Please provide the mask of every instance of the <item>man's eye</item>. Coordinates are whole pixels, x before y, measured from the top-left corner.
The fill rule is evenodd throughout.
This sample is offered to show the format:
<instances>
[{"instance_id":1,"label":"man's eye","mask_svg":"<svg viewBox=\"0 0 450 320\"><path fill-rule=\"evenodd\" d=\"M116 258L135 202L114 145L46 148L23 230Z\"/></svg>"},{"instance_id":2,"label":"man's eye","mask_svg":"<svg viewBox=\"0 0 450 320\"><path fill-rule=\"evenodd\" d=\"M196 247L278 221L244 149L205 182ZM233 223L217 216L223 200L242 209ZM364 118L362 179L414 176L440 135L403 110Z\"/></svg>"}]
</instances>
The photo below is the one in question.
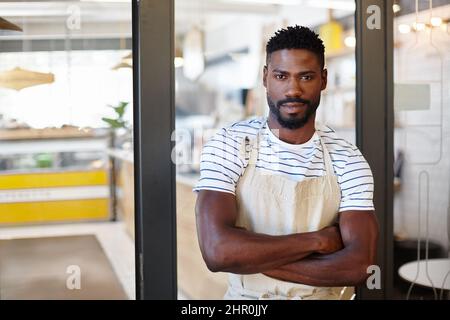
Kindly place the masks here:
<instances>
[{"instance_id":1,"label":"man's eye","mask_svg":"<svg viewBox=\"0 0 450 320\"><path fill-rule=\"evenodd\" d=\"M302 79L300 80L311 80L312 77L308 75L303 76L299 77Z\"/></svg>"},{"instance_id":2,"label":"man's eye","mask_svg":"<svg viewBox=\"0 0 450 320\"><path fill-rule=\"evenodd\" d=\"M285 75L284 75L279 74L275 75L275 78L279 80L283 80L287 78L286 77Z\"/></svg>"}]
</instances>

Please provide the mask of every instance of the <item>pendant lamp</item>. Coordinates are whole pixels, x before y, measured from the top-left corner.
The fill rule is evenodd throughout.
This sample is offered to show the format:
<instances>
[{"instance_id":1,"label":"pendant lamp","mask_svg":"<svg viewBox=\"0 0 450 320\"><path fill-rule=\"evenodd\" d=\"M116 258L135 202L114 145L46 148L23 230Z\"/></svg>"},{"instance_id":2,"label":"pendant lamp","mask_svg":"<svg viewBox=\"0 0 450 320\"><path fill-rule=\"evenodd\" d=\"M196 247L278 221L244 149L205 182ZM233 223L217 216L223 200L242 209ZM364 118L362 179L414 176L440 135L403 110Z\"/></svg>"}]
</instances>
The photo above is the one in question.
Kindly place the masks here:
<instances>
[{"instance_id":1,"label":"pendant lamp","mask_svg":"<svg viewBox=\"0 0 450 320\"><path fill-rule=\"evenodd\" d=\"M7 30L18 31L22 32L23 30L18 26L0 17L0 30Z\"/></svg>"},{"instance_id":2,"label":"pendant lamp","mask_svg":"<svg viewBox=\"0 0 450 320\"><path fill-rule=\"evenodd\" d=\"M12 89L19 91L25 88L43 84L48 84L54 82L54 74L50 73L41 73L23 69L19 67L17 67L11 70L0 72L0 87Z\"/></svg>"},{"instance_id":3,"label":"pendant lamp","mask_svg":"<svg viewBox=\"0 0 450 320\"><path fill-rule=\"evenodd\" d=\"M121 61L116 65L111 69L113 70L117 70L123 68L131 68L133 67L132 60L132 53L129 53L127 56L123 57Z\"/></svg>"}]
</instances>

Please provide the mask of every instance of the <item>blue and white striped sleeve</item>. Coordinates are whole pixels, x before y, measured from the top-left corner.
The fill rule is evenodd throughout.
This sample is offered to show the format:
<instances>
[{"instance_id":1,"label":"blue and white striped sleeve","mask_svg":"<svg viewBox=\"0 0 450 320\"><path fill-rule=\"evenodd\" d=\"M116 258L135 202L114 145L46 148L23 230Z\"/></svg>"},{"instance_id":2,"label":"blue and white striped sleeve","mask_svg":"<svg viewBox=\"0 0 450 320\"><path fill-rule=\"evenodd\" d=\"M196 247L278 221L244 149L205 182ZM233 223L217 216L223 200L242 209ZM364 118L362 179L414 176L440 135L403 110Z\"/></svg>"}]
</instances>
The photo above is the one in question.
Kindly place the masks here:
<instances>
[{"instance_id":1,"label":"blue and white striped sleeve","mask_svg":"<svg viewBox=\"0 0 450 320\"><path fill-rule=\"evenodd\" d=\"M230 193L235 195L236 184L243 171L244 165L243 161L240 156L240 147L242 142L237 137L233 137L227 130L223 129L217 133L204 146L202 151L200 163L200 178L193 191L197 192L201 190L210 190Z\"/></svg>"},{"instance_id":2,"label":"blue and white striped sleeve","mask_svg":"<svg viewBox=\"0 0 450 320\"><path fill-rule=\"evenodd\" d=\"M351 210L374 210L373 200L374 182L371 170L367 162L364 157L358 149L354 148L351 155L348 158L348 160L341 175L337 176L341 190L341 200L339 212Z\"/></svg>"}]
</instances>

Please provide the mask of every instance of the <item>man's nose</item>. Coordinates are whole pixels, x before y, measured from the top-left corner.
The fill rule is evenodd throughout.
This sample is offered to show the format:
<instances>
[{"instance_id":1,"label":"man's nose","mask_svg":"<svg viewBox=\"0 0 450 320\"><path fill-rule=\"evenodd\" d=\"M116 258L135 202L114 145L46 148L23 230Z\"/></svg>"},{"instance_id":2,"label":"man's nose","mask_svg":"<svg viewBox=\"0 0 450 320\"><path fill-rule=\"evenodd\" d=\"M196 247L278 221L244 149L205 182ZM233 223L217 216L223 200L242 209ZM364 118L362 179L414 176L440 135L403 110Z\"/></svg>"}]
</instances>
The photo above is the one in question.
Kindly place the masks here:
<instances>
[{"instance_id":1,"label":"man's nose","mask_svg":"<svg viewBox=\"0 0 450 320\"><path fill-rule=\"evenodd\" d=\"M303 93L303 90L299 80L295 79L291 79L288 84L287 90L285 94L287 98L288 97L301 97Z\"/></svg>"}]
</instances>

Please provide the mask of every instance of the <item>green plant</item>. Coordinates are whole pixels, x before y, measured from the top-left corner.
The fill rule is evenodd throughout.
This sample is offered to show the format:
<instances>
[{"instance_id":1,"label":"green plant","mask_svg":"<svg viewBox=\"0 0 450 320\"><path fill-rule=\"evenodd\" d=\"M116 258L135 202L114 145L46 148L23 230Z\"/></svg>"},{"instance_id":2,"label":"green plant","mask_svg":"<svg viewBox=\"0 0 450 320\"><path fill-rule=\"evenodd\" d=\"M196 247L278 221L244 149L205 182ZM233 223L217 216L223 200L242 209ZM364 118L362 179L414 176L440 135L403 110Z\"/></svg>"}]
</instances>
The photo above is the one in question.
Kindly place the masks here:
<instances>
[{"instance_id":1,"label":"green plant","mask_svg":"<svg viewBox=\"0 0 450 320\"><path fill-rule=\"evenodd\" d=\"M130 102L125 102L121 101L117 106L109 105L108 106L112 108L115 112L117 117L115 119L102 117L104 118L101 119L110 125L109 126L113 129L123 128L127 128L128 127L128 123L124 120L124 114L129 103Z\"/></svg>"}]
</instances>

